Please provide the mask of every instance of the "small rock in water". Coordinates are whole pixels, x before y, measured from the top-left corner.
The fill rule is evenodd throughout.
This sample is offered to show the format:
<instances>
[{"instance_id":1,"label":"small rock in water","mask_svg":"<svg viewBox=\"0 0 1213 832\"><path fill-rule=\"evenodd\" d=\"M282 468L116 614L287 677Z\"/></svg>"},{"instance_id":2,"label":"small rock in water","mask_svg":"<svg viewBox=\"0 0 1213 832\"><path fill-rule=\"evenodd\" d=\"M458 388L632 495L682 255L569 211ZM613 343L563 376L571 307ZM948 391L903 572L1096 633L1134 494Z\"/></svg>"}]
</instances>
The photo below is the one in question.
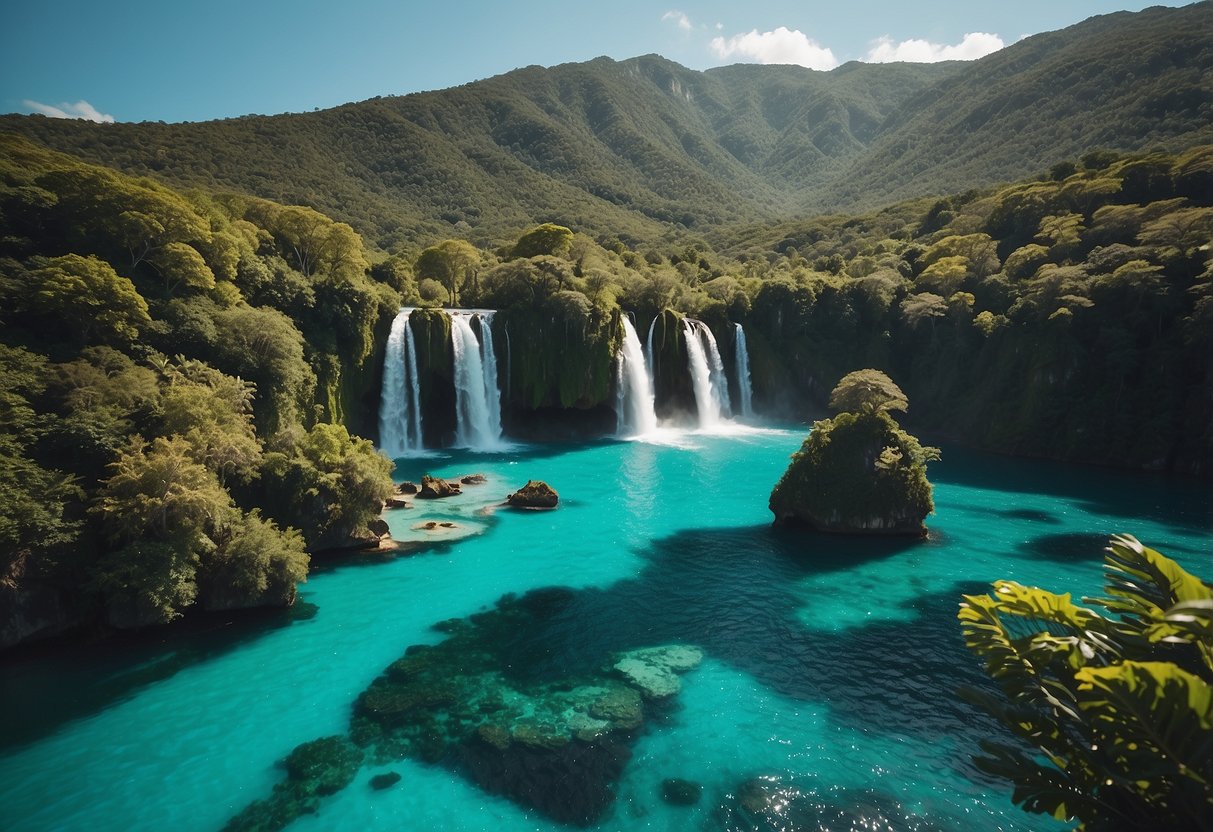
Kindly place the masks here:
<instances>
[{"instance_id":1,"label":"small rock in water","mask_svg":"<svg viewBox=\"0 0 1213 832\"><path fill-rule=\"evenodd\" d=\"M473 474L465 476L460 479L460 482L465 485L473 485L484 484L487 480L486 476L482 474Z\"/></svg>"},{"instance_id":2,"label":"small rock in water","mask_svg":"<svg viewBox=\"0 0 1213 832\"><path fill-rule=\"evenodd\" d=\"M419 489L418 485L412 482L406 481L397 485L396 491L403 495L409 495L416 494Z\"/></svg>"},{"instance_id":3,"label":"small rock in water","mask_svg":"<svg viewBox=\"0 0 1213 832\"><path fill-rule=\"evenodd\" d=\"M545 482L529 480L523 487L513 494L508 495L506 499L510 506L523 508L554 508L558 505L559 497L556 491Z\"/></svg>"},{"instance_id":4,"label":"small rock in water","mask_svg":"<svg viewBox=\"0 0 1213 832\"><path fill-rule=\"evenodd\" d=\"M662 781L661 786L661 796L665 802L672 805L685 806L693 805L699 801L702 791L702 786L692 781L678 778L669 778Z\"/></svg>"},{"instance_id":5,"label":"small rock in water","mask_svg":"<svg viewBox=\"0 0 1213 832\"><path fill-rule=\"evenodd\" d=\"M408 508L410 507L410 503L402 498L389 496L386 501L386 508L391 509Z\"/></svg>"},{"instance_id":6,"label":"small rock in water","mask_svg":"<svg viewBox=\"0 0 1213 832\"><path fill-rule=\"evenodd\" d=\"M417 494L418 499L438 499L458 495L461 491L459 483L444 480L425 475L422 480L420 489Z\"/></svg>"},{"instance_id":7,"label":"small rock in water","mask_svg":"<svg viewBox=\"0 0 1213 832\"><path fill-rule=\"evenodd\" d=\"M402 779L399 773L392 771L393 772L382 773L371 778L370 783L371 788L375 790L381 790L386 789L394 785Z\"/></svg>"}]
</instances>

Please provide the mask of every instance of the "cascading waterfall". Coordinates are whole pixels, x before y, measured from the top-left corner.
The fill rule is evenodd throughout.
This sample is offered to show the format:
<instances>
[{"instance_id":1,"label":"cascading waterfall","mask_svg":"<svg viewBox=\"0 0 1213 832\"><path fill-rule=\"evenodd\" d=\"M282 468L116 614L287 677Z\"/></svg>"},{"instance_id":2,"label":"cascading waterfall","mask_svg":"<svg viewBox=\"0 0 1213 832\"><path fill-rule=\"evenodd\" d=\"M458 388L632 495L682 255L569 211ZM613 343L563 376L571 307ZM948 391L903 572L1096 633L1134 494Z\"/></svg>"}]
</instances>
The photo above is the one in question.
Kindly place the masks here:
<instances>
[{"instance_id":1,"label":"cascading waterfall","mask_svg":"<svg viewBox=\"0 0 1213 832\"><path fill-rule=\"evenodd\" d=\"M419 377L416 360L416 347L412 330L408 323L412 308L402 308L392 323L386 350L379 416L380 448L388 456L394 459L423 448Z\"/></svg>"},{"instance_id":2,"label":"cascading waterfall","mask_svg":"<svg viewBox=\"0 0 1213 832\"><path fill-rule=\"evenodd\" d=\"M626 315L622 319L624 330L624 338L617 356L616 383L616 402L617 436L636 436L650 433L657 429L653 386L638 336L630 319Z\"/></svg>"},{"instance_id":3,"label":"cascading waterfall","mask_svg":"<svg viewBox=\"0 0 1213 832\"><path fill-rule=\"evenodd\" d=\"M657 321L660 316L655 316L650 325L647 335L645 358L650 378L655 378L655 370L653 346L653 341L654 331Z\"/></svg>"},{"instance_id":4,"label":"cascading waterfall","mask_svg":"<svg viewBox=\"0 0 1213 832\"><path fill-rule=\"evenodd\" d=\"M697 328L706 348L710 371L711 386L719 404L721 414L726 418L732 415L732 408L728 388L728 381L716 340L709 327L701 322L697 322Z\"/></svg>"},{"instance_id":5,"label":"cascading waterfall","mask_svg":"<svg viewBox=\"0 0 1213 832\"><path fill-rule=\"evenodd\" d=\"M501 447L500 394L497 382L496 358L493 349L491 330L491 314L452 310L451 315L456 403L456 446L486 450ZM471 325L472 317L479 317L481 336L479 340Z\"/></svg>"},{"instance_id":6,"label":"cascading waterfall","mask_svg":"<svg viewBox=\"0 0 1213 832\"><path fill-rule=\"evenodd\" d=\"M741 417L748 418L753 415L752 406L752 389L748 349L743 325L735 322L734 326L735 340L735 368L740 401Z\"/></svg>"},{"instance_id":7,"label":"cascading waterfall","mask_svg":"<svg viewBox=\"0 0 1213 832\"><path fill-rule=\"evenodd\" d=\"M710 428L716 426L723 417L727 416L729 407L726 381L715 340L707 326L700 321L687 318L683 322L684 336L687 350L689 370L698 413L699 428ZM709 364L709 355L714 356L714 361Z\"/></svg>"}]
</instances>

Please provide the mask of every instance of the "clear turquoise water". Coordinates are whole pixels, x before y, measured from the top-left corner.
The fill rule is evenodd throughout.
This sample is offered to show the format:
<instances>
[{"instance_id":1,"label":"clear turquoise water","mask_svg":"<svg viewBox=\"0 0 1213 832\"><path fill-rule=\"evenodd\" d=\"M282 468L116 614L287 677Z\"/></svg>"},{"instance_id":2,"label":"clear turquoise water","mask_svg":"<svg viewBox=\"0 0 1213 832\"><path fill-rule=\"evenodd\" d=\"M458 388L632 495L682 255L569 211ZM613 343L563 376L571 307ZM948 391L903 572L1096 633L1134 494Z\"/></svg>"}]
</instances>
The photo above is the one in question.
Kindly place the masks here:
<instances>
[{"instance_id":1,"label":"clear turquoise water","mask_svg":"<svg viewBox=\"0 0 1213 832\"><path fill-rule=\"evenodd\" d=\"M683 689L669 714L645 726L617 788L615 806L596 828L672 830L707 827L722 796L748 777L774 774L829 803L883 802L944 829L1060 829L1013 807L1004 789L979 778L967 753L993 726L954 697L955 684L978 680L954 622L958 596L1004 577L1081 595L1099 590L1101 549L1109 534L1128 530L1207 579L1213 572L1213 491L1188 482L984 456L949 448L932 469L937 508L927 542L876 542L786 533L770 528L766 497L802 437L799 432L772 431L741 436L687 438L683 447L616 442L404 461L397 478L482 472L490 477L458 503L388 513L396 537L425 540L430 533L411 529L425 517L450 520L475 535L406 557L323 569L302 588L303 605L293 612L206 620L172 630L87 647L20 654L0 667L0 826L13 830L216 830L251 800L266 796L282 775L274 763L303 741L346 732L355 697L411 644L440 641L431 624L483 610L503 595L556 584L576 589L571 608L543 632L549 663L573 667L597 662L612 650L676 641L700 645L708 658L683 678ZM540 815L482 791L445 768L406 760L363 768L355 782L291 829L525 830L560 828ZM562 507L554 512L479 511L530 478L545 479L562 494ZM690 809L666 806L658 787L667 776L696 780L705 786L702 802ZM369 777L388 769L402 773L402 783L381 793L369 790Z\"/></svg>"}]
</instances>

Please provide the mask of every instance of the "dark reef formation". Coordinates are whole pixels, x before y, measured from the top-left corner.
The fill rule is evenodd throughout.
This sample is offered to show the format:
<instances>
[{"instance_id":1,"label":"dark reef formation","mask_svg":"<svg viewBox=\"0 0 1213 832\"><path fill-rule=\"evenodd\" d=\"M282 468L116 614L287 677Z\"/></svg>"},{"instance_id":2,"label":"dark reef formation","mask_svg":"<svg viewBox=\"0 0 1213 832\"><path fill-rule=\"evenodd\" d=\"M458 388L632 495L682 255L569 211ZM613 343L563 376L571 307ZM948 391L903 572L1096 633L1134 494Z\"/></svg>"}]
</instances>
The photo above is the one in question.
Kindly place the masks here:
<instances>
[{"instance_id":1,"label":"dark reef formation","mask_svg":"<svg viewBox=\"0 0 1213 832\"><path fill-rule=\"evenodd\" d=\"M488 792L502 795L561 823L586 826L600 819L615 801L614 787L631 755L630 745L650 717L681 690L681 676L701 663L700 649L678 644L641 648L604 655L597 667L577 673L545 666L543 653L523 644L569 604L574 594L561 588L504 597L493 610L436 625L448 637L436 646L414 645L371 684L354 702L349 738L329 737L299 746L286 760L287 777L267 799L255 801L230 821L228 830L279 830L301 813L317 811L320 797L346 787L362 761L380 766L405 757L450 768Z\"/></svg>"}]
</instances>

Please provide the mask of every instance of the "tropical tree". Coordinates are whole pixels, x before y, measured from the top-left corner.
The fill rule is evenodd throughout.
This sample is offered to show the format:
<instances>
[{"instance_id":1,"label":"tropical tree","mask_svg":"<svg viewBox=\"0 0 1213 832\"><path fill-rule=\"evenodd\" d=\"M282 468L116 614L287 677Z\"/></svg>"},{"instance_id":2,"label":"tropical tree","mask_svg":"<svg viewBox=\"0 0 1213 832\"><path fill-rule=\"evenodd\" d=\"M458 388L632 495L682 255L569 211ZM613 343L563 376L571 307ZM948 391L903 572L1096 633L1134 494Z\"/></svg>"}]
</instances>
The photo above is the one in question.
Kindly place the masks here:
<instances>
[{"instance_id":1,"label":"tropical tree","mask_svg":"<svg viewBox=\"0 0 1213 832\"><path fill-rule=\"evenodd\" d=\"M15 298L14 302L35 314L59 322L71 322L84 344L94 335L105 341L126 342L136 340L140 328L150 323L147 304L129 279L119 276L109 264L95 257L69 254L49 259L34 259L36 267L29 273L28 294L23 298Z\"/></svg>"},{"instance_id":2,"label":"tropical tree","mask_svg":"<svg viewBox=\"0 0 1213 832\"><path fill-rule=\"evenodd\" d=\"M454 305L458 303L459 290L470 275L474 281L476 271L480 263L480 255L476 248L466 241L450 239L424 249L415 263L415 272L418 279L423 280L427 278L437 280L447 288L450 303Z\"/></svg>"},{"instance_id":3,"label":"tropical tree","mask_svg":"<svg viewBox=\"0 0 1213 832\"><path fill-rule=\"evenodd\" d=\"M897 411L906 412L908 408L908 399L902 390L883 372L873 369L864 369L851 372L842 378L832 391L829 404L832 409L856 413L864 413Z\"/></svg>"},{"instance_id":4,"label":"tropical tree","mask_svg":"<svg viewBox=\"0 0 1213 832\"><path fill-rule=\"evenodd\" d=\"M1081 829L1213 829L1213 587L1129 535L1113 537L1105 558L1106 594L1083 602L1104 608L1111 617L1072 603L1069 593L1059 595L1007 581L996 582L992 596L964 596L958 613L967 647L980 658L1001 693L966 688L961 694L998 718L1022 744L983 740L975 760L980 769L1014 783L1013 800L1027 811L1078 820Z\"/></svg>"},{"instance_id":5,"label":"tropical tree","mask_svg":"<svg viewBox=\"0 0 1213 832\"><path fill-rule=\"evenodd\" d=\"M526 258L543 255L552 256L562 256L569 253L575 235L569 228L551 223L544 223L524 233L517 241L511 252L511 257Z\"/></svg>"}]
</instances>

